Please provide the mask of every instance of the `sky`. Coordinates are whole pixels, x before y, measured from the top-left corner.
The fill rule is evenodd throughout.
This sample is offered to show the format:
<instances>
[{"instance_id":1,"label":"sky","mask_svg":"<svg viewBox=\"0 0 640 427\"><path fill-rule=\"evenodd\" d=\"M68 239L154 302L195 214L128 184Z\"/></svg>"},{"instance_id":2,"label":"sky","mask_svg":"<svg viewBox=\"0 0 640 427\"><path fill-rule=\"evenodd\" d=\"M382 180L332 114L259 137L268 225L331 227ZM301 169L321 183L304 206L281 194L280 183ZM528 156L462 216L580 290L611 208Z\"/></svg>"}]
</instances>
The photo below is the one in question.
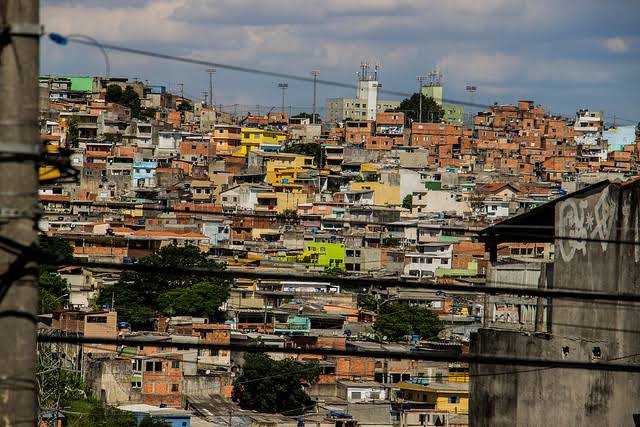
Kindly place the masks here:
<instances>
[{"instance_id":1,"label":"sky","mask_svg":"<svg viewBox=\"0 0 640 427\"><path fill-rule=\"evenodd\" d=\"M443 74L444 97L452 100L469 101L466 85L476 85L475 103L514 103L520 99L532 100L554 113L573 115L580 107L605 111L609 123L615 114L621 124L640 123L640 0L258 0L41 0L41 20L47 32L87 35L105 43L259 69L308 76L312 69L318 69L322 79L354 84L361 60L380 65L379 79L387 91L417 92L416 77L438 67ZM205 67L109 51L111 77L128 77L166 86L178 93L177 83L183 82L185 94L200 100L209 83ZM257 105L279 106L281 93L278 84L282 79L219 69L214 77L214 103L255 110ZM105 61L96 47L73 44L59 46L44 38L41 44L41 72L46 74L105 75ZM312 84L289 81L286 103L299 110L312 108ZM354 90L319 85L317 106L322 107L327 97L354 96Z\"/></svg>"}]
</instances>

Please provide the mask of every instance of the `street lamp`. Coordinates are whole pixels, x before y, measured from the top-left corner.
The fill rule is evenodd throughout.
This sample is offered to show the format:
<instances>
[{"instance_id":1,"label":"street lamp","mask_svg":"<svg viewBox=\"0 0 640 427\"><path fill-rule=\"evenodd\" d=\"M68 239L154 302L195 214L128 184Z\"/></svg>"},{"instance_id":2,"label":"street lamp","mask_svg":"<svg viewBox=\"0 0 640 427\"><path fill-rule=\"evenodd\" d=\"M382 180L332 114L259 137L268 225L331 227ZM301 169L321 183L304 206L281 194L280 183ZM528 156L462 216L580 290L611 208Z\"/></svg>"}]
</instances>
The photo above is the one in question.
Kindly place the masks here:
<instances>
[{"instance_id":1,"label":"street lamp","mask_svg":"<svg viewBox=\"0 0 640 427\"><path fill-rule=\"evenodd\" d=\"M278 87L281 88L282 92L281 99L281 112L284 116L285 112L285 94L286 90L288 87L288 83L284 82L278 84Z\"/></svg>"}]
</instances>

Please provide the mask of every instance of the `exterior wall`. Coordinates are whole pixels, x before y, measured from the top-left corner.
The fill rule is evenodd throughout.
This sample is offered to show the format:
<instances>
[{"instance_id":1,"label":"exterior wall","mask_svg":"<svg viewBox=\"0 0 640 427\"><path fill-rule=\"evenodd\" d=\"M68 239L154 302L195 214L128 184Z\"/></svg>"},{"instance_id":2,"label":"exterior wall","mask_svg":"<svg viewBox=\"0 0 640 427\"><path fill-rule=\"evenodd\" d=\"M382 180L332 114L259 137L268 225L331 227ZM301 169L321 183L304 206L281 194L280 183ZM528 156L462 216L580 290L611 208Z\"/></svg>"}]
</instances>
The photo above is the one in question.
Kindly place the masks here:
<instances>
[{"instance_id":1,"label":"exterior wall","mask_svg":"<svg viewBox=\"0 0 640 427\"><path fill-rule=\"evenodd\" d=\"M338 243L310 242L305 243L305 253L317 254L317 261L315 265L323 267L336 267L344 269L345 251L345 245Z\"/></svg>"},{"instance_id":2,"label":"exterior wall","mask_svg":"<svg viewBox=\"0 0 640 427\"><path fill-rule=\"evenodd\" d=\"M230 325L222 324L193 324L193 336L200 336L200 342L210 344L230 344L231 329ZM198 364L221 366L228 368L231 362L230 350L220 350L198 349Z\"/></svg>"},{"instance_id":3,"label":"exterior wall","mask_svg":"<svg viewBox=\"0 0 640 427\"><path fill-rule=\"evenodd\" d=\"M134 392L132 394L132 365L130 359L119 359L111 358L97 359L87 358L85 361L85 382L90 388L90 392L94 397L105 404L113 406L130 403L141 403L141 397Z\"/></svg>"},{"instance_id":4,"label":"exterior wall","mask_svg":"<svg viewBox=\"0 0 640 427\"><path fill-rule=\"evenodd\" d=\"M183 379L183 364L182 355L174 354L169 357L151 357L145 358L142 362L142 391L143 403L156 406L163 404L173 407L182 407ZM161 370L154 370L157 363L161 365ZM149 364L154 364L152 369Z\"/></svg>"},{"instance_id":5,"label":"exterior wall","mask_svg":"<svg viewBox=\"0 0 640 427\"><path fill-rule=\"evenodd\" d=\"M637 386L640 374L553 369L494 376L498 372L518 371L522 367L508 366L471 365L472 414L472 426L511 426L516 419L520 425L540 425L546 422L558 425L600 425L633 426L640 397L640 390ZM471 340L471 352L486 355L507 355L514 357L587 361L606 361L627 357L623 363L637 362L627 356L640 353L640 321L635 306L607 304L601 302L563 300L558 305L551 303L551 336L527 336L517 332L482 330ZM575 238L639 242L640 200L640 184L636 180L622 184L609 184L557 203L555 207L555 234ZM615 294L639 294L636 285L640 279L640 269L632 268L640 259L640 246L562 239L555 242L555 259L553 273L553 288L605 292Z\"/></svg>"},{"instance_id":6,"label":"exterior wall","mask_svg":"<svg viewBox=\"0 0 640 427\"><path fill-rule=\"evenodd\" d=\"M157 183L156 177L157 163L156 161L147 161L143 162L134 162L133 167L132 180L131 184L133 188L152 188L156 187Z\"/></svg>"},{"instance_id":7,"label":"exterior wall","mask_svg":"<svg viewBox=\"0 0 640 427\"><path fill-rule=\"evenodd\" d=\"M110 312L88 313L84 316L84 323L83 328L85 336L94 337L102 337L115 339L118 335L117 324L117 314L114 310ZM83 349L85 353L96 353L115 352L116 348L116 345L98 344L86 344Z\"/></svg>"},{"instance_id":8,"label":"exterior wall","mask_svg":"<svg viewBox=\"0 0 640 427\"><path fill-rule=\"evenodd\" d=\"M364 190L374 190L374 205L382 206L389 205L393 205L397 206L401 204L400 195L400 185L394 185L378 182L351 182L351 190L359 191Z\"/></svg>"}]
</instances>

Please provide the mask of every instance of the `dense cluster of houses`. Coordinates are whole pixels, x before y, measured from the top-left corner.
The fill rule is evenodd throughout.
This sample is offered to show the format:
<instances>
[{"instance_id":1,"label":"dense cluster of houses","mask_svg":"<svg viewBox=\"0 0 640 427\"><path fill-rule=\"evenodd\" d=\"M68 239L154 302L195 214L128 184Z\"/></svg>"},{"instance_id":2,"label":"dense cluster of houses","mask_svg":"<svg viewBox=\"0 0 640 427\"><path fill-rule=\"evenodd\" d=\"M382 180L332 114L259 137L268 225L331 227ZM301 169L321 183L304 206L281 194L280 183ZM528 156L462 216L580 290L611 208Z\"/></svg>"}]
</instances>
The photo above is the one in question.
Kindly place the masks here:
<instances>
[{"instance_id":1,"label":"dense cluster of houses","mask_svg":"<svg viewBox=\"0 0 640 427\"><path fill-rule=\"evenodd\" d=\"M67 153L80 178L75 182L47 182L40 188L42 232L69 242L77 259L130 264L166 245L194 245L235 271L292 273L292 280L236 280L226 303L227 323L211 325L206 319L158 316L153 331L131 331L113 308L91 309L98 288L117 281L117 271L64 266L58 273L69 282L68 309L51 314L46 330L106 337L134 337L149 343L125 348L101 345L76 346L67 352L68 363L81 370L96 398L135 413L152 413L187 421L193 413L215 425L300 425L297 419L242 411L230 401L232 382L244 359L241 352L188 349L192 343L233 344L259 339L272 347L468 352L469 335L481 326L531 331L536 328L535 300L439 292L427 284L497 282L517 278L524 284L536 286L547 262L554 258L554 243L532 239L496 245L493 260L476 234L495 222L525 212L602 179L626 178L636 173L640 158L640 129L626 145L609 145L603 112L581 110L571 119L550 115L530 101L495 106L474 116L472 127L446 118L437 123L408 121L403 112L376 111L365 119L315 123L314 117L269 111L266 115L231 114L201 102L193 103L162 88L120 78L41 76L41 134L48 150ZM468 425L469 367L461 364L338 357L321 357L321 379L307 390L317 402L315 413L304 416L307 423L330 426L384 425ZM379 305L388 301L430 307L447 326L438 341L416 339L402 343L374 342L370 327L378 314L359 305L358 292L341 288L335 281L299 278L300 274L329 273L426 283L424 287L393 287L377 294ZM131 109L104 99L107 86L132 87L147 114L133 119Z\"/></svg>"}]
</instances>

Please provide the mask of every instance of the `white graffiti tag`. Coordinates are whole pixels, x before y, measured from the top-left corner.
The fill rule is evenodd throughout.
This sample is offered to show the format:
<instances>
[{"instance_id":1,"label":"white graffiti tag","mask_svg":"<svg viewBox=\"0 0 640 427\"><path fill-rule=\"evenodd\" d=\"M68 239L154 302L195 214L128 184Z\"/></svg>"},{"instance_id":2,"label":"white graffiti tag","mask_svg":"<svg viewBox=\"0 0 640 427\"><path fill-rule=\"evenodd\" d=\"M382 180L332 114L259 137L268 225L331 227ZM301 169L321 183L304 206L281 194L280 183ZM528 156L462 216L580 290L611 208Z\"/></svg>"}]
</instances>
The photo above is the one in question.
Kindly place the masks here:
<instances>
[{"instance_id":1,"label":"white graffiti tag","mask_svg":"<svg viewBox=\"0 0 640 427\"><path fill-rule=\"evenodd\" d=\"M570 262L578 251L586 256L586 241L580 240L589 238L601 240L600 244L603 251L607 251L607 246L615 220L615 205L612 201L607 187L601 194L593 209L589 209L589 201L583 200L569 199L561 203L559 214L558 235L569 238L559 240L558 244L563 261Z\"/></svg>"}]
</instances>

